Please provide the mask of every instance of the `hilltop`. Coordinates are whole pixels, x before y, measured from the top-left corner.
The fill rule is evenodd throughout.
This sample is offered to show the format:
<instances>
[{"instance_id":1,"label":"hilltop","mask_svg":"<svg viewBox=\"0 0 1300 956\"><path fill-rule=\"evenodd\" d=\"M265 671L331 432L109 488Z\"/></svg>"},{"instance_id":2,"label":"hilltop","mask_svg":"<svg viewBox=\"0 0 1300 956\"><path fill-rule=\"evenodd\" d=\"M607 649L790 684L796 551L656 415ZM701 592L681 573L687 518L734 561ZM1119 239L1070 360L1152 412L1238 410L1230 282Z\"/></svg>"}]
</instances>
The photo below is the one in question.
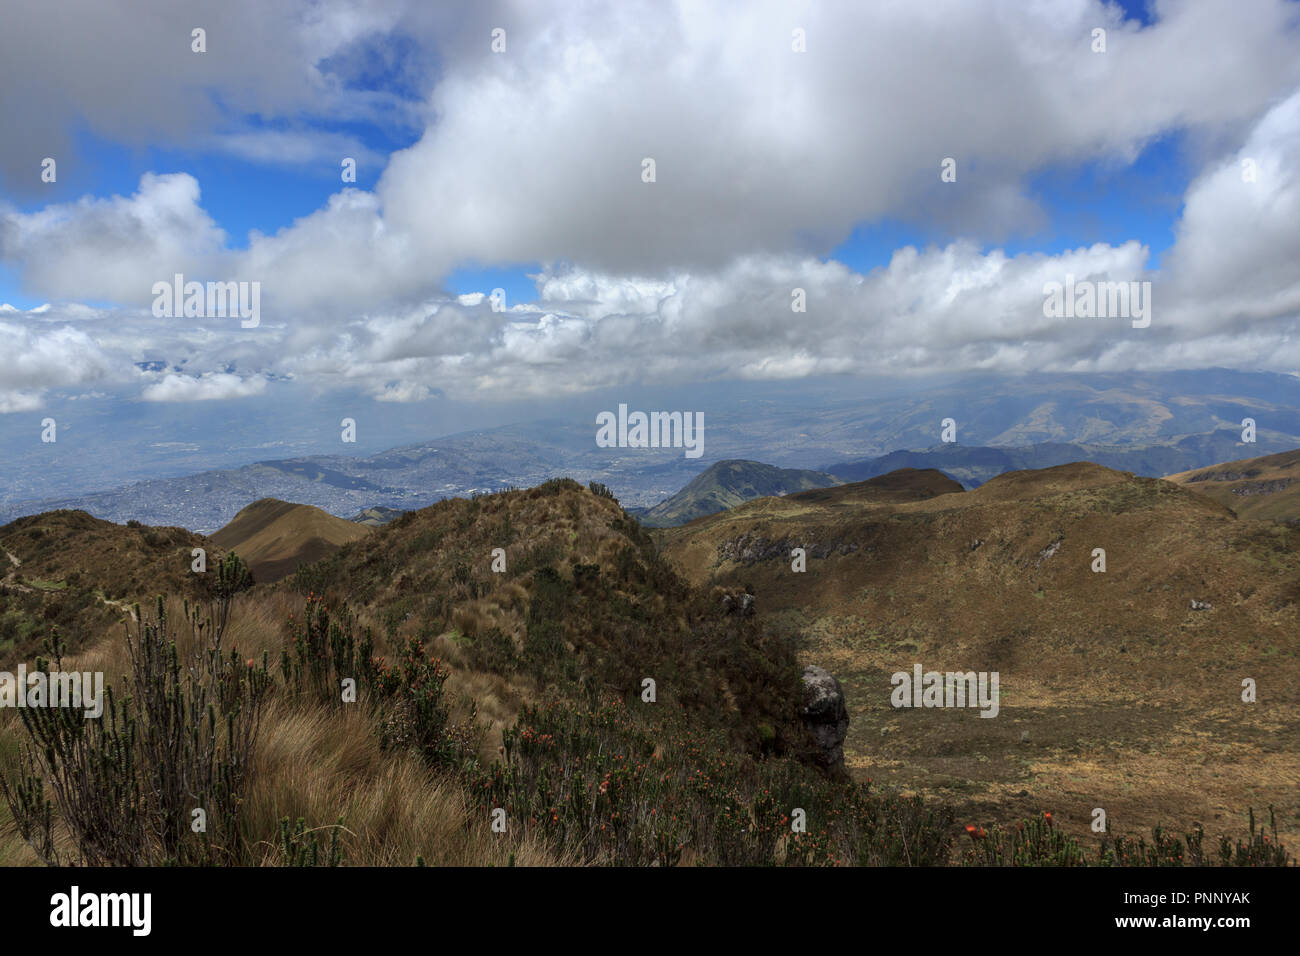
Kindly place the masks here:
<instances>
[{"instance_id":1,"label":"hilltop","mask_svg":"<svg viewBox=\"0 0 1300 956\"><path fill-rule=\"evenodd\" d=\"M760 725L769 726L786 746L805 747L798 720L799 676L790 650L752 621L723 618L707 594L681 579L659 558L647 534L612 498L559 478L532 489L445 501L404 515L301 572L290 583L348 608L392 645L420 635L461 673L491 674L498 730L523 702L537 699L546 687L577 680L616 695L636 694L647 675L657 680L659 700L688 711L705 725L723 728L744 747L758 747Z\"/></svg>"},{"instance_id":2,"label":"hilltop","mask_svg":"<svg viewBox=\"0 0 1300 956\"><path fill-rule=\"evenodd\" d=\"M210 536L210 540L220 548L237 553L248 565L256 582L271 583L293 573L299 566L317 561L346 544L366 536L370 529L365 525L339 518L315 507L267 498L253 502L241 510L231 522Z\"/></svg>"},{"instance_id":3,"label":"hilltop","mask_svg":"<svg viewBox=\"0 0 1300 956\"><path fill-rule=\"evenodd\" d=\"M1241 517L1300 522L1300 448L1289 452L1239 460L1167 476L1166 480L1176 483L1225 505Z\"/></svg>"},{"instance_id":4,"label":"hilltop","mask_svg":"<svg viewBox=\"0 0 1300 956\"><path fill-rule=\"evenodd\" d=\"M829 667L845 683L852 721L845 747L852 772L952 799L974 811L1010 816L1028 809L1026 797L1052 802L1081 825L1095 805L1145 824L1162 815L1211 820L1267 798L1285 809L1285 827L1300 832L1300 749L1296 745L1300 674L1300 528L1240 522L1231 510L1186 486L1081 462L1047 469L1006 473L973 490L894 503L856 494L853 486L757 500L679 528L653 532L670 564L699 585L744 586L756 595L759 611L793 628L806 642L806 654ZM919 663L938 671L999 671L1003 706L996 721L962 711L893 709L890 675ZM1241 680L1267 673L1269 698L1251 706L1241 701ZM1211 738L1222 751L1237 754L1231 775L1219 773L1203 749ZM792 549L805 548L807 571L798 574L792 567ZM1098 548L1105 550L1105 572L1097 570Z\"/></svg>"},{"instance_id":5,"label":"hilltop","mask_svg":"<svg viewBox=\"0 0 1300 956\"><path fill-rule=\"evenodd\" d=\"M639 520L648 527L659 527L683 524L696 518L728 509L756 497L782 495L813 488L822 488L837 484L837 479L831 475L814 471L780 468L754 461L738 460L724 460L711 465L677 493L659 504L636 514Z\"/></svg>"}]
</instances>

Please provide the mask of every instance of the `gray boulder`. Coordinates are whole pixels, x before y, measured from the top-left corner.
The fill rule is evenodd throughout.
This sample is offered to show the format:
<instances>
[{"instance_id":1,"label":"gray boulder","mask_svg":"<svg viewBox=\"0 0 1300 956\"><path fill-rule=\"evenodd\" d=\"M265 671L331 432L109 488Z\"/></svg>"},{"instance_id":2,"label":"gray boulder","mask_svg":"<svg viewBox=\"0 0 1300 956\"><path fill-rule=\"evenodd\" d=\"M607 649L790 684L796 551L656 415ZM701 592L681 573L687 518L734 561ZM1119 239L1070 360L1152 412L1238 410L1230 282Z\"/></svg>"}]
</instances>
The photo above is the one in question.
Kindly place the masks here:
<instances>
[{"instance_id":1,"label":"gray boulder","mask_svg":"<svg viewBox=\"0 0 1300 956\"><path fill-rule=\"evenodd\" d=\"M820 760L827 767L842 766L844 762L843 744L847 734L849 718L842 686L834 676L820 666L810 665L803 671L804 701L801 716L816 743Z\"/></svg>"}]
</instances>

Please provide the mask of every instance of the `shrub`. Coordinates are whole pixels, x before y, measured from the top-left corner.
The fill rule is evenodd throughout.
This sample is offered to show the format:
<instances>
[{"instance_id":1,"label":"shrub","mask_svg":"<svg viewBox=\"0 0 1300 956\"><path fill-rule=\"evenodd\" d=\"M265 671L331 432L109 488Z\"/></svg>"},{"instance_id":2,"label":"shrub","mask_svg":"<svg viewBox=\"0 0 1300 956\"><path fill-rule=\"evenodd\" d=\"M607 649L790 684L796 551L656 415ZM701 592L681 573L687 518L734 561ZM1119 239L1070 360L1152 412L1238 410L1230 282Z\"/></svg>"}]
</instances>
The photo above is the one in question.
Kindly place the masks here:
<instances>
[{"instance_id":1,"label":"shrub","mask_svg":"<svg viewBox=\"0 0 1300 956\"><path fill-rule=\"evenodd\" d=\"M607 498L613 501L617 504L618 500L611 490L607 486L602 483L596 482L591 482L588 487L591 492L599 497Z\"/></svg>"},{"instance_id":2,"label":"shrub","mask_svg":"<svg viewBox=\"0 0 1300 956\"><path fill-rule=\"evenodd\" d=\"M153 622L141 616L134 635L126 631L131 668L118 696L106 687L103 717L91 721L72 708L27 708L20 712L30 742L24 749L21 774L17 780L0 779L0 785L20 834L47 863L97 865L223 864L251 862L250 849L241 843L236 818L264 702L272 683L265 667L242 662L235 651L223 656L221 646L225 616L219 608L206 618L189 614L191 651L183 656L173 640L160 598ZM53 826L55 808L74 841L75 857L69 861L56 847ZM54 670L61 670L64 649L56 634L49 644ZM190 826L195 808L206 811L206 832L194 833ZM48 670L52 662L38 657L37 669Z\"/></svg>"},{"instance_id":3,"label":"shrub","mask_svg":"<svg viewBox=\"0 0 1300 956\"><path fill-rule=\"evenodd\" d=\"M472 668L506 674L515 670L520 665L513 641L498 628L493 627L477 635L467 649L468 662Z\"/></svg>"},{"instance_id":4,"label":"shrub","mask_svg":"<svg viewBox=\"0 0 1300 956\"><path fill-rule=\"evenodd\" d=\"M342 680L350 678L356 682L357 700L375 716L381 741L387 748L413 748L432 766L450 766L458 769L476 752L478 741L473 712L458 725L451 722L444 686L449 672L436 658L426 658L424 644L420 638L410 638L396 667L374 656L374 645L368 628L359 641L355 636L353 619L345 607L337 616L331 614L321 598L309 595L302 621L290 618L288 646L282 651L281 670L289 687L330 706L343 707Z\"/></svg>"},{"instance_id":5,"label":"shrub","mask_svg":"<svg viewBox=\"0 0 1300 956\"><path fill-rule=\"evenodd\" d=\"M1085 852L1076 840L1054 827L1051 813L1045 813L1041 819L1021 821L1015 829L1007 833L995 827L990 835L981 827L966 825L966 831L972 842L962 858L965 865L998 866L1085 866Z\"/></svg>"}]
</instances>

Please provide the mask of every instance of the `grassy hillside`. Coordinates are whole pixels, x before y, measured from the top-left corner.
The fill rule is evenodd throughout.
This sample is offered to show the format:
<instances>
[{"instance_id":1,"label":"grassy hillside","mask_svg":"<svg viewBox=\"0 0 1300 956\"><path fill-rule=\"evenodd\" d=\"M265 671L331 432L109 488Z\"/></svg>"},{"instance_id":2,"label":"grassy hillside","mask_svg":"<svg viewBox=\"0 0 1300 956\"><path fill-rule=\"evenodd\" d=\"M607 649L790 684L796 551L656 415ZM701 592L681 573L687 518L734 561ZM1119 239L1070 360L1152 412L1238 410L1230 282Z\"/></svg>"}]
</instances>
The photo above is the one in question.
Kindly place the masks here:
<instances>
[{"instance_id":1,"label":"grassy hillside","mask_svg":"<svg viewBox=\"0 0 1300 956\"><path fill-rule=\"evenodd\" d=\"M820 472L780 468L754 461L726 460L713 464L674 495L638 515L639 520L648 527L662 527L683 524L696 518L730 508L757 497L787 494L807 489L828 487L838 482L833 476Z\"/></svg>"},{"instance_id":2,"label":"grassy hillside","mask_svg":"<svg viewBox=\"0 0 1300 956\"><path fill-rule=\"evenodd\" d=\"M1300 448L1289 452L1235 461L1167 476L1168 480L1208 497L1229 508L1241 517L1295 522L1300 520Z\"/></svg>"},{"instance_id":3,"label":"grassy hillside","mask_svg":"<svg viewBox=\"0 0 1300 956\"><path fill-rule=\"evenodd\" d=\"M238 553L249 566L255 581L265 583L274 582L296 571L299 566L317 561L346 544L364 537L369 531L367 526L333 516L317 508L268 498L256 501L241 510L231 522L210 536L210 540L220 548Z\"/></svg>"},{"instance_id":4,"label":"grassy hillside","mask_svg":"<svg viewBox=\"0 0 1300 956\"><path fill-rule=\"evenodd\" d=\"M1227 508L1184 487L1083 463L999 476L976 490L901 503L836 501L845 489L756 501L680 528L654 532L670 562L698 584L748 584L762 612L797 630L808 641L808 652L845 682L852 721L845 750L853 773L953 801L965 812L1009 820L1045 801L1057 807L1060 819L1081 833L1098 805L1117 820L1148 825L1168 814L1208 822L1233 817L1264 801L1285 808L1280 824L1295 838L1300 823L1300 529L1240 521ZM1000 671L1002 708L996 720L958 709L894 709L890 676L919 662L929 671ZM1254 705L1240 700L1244 677L1269 688ZM792 571L791 549L807 549L807 572ZM1097 548L1105 550L1106 571L1093 571Z\"/></svg>"},{"instance_id":5,"label":"grassy hillside","mask_svg":"<svg viewBox=\"0 0 1300 956\"><path fill-rule=\"evenodd\" d=\"M660 559L644 530L613 501L564 479L532 489L443 502L403 516L296 576L293 586L322 596L332 604L346 604L393 646L419 636L457 669L492 676L487 711L499 718L494 731L514 719L520 704L542 700L549 688L580 680L601 693L636 696L646 676L657 681L659 700L697 712L700 720L727 730L740 747L759 747L761 725L774 730L781 745L799 743L797 720L798 676L793 656L778 636L766 634L751 621L721 619L710 598L678 578Z\"/></svg>"},{"instance_id":6,"label":"grassy hillside","mask_svg":"<svg viewBox=\"0 0 1300 956\"><path fill-rule=\"evenodd\" d=\"M209 557L215 564L221 553L203 537L180 528L112 524L80 511L59 511L17 519L0 529L0 662L21 659L34 653L52 628L57 628L72 648L91 645L130 615L133 602L149 603L156 594L165 592L190 597L206 594L210 581L190 572L192 548L212 549Z\"/></svg>"}]
</instances>

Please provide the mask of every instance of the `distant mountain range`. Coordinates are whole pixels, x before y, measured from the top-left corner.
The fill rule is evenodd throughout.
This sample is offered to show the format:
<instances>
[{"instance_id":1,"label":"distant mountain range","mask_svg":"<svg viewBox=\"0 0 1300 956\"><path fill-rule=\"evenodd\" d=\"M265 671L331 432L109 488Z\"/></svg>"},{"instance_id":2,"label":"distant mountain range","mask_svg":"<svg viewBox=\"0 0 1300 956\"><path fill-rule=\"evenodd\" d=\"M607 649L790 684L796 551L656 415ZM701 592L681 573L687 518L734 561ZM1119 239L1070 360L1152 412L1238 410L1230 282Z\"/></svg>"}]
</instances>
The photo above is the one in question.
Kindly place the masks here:
<instances>
[{"instance_id":1,"label":"distant mountain range","mask_svg":"<svg viewBox=\"0 0 1300 956\"><path fill-rule=\"evenodd\" d=\"M803 490L871 479L893 473L932 470L961 483L959 487L972 489L1003 473L1020 470L1035 470L1084 461L1150 478L1183 472L1189 462L1203 461L1208 457L1228 458L1246 447L1237 432L1223 431L1208 435L1191 436L1172 444L1121 446L1046 443L1018 448L976 447L947 444L920 451L897 451L884 456L828 465L824 471L789 470L751 461L726 461L713 464L675 495L651 509L628 509L647 527L671 527L726 510L755 497L789 495ZM1223 488L1219 500L1241 514L1243 507L1261 512L1300 513L1290 496L1300 496L1300 451L1205 468L1205 476L1227 474L1258 479ZM1259 497L1289 487L1290 495ZM1248 468L1250 461L1264 464ZM1242 496L1256 496L1250 503ZM1185 480L1204 481L1204 476Z\"/></svg>"},{"instance_id":2,"label":"distant mountain range","mask_svg":"<svg viewBox=\"0 0 1300 956\"><path fill-rule=\"evenodd\" d=\"M974 379L907 393L847 394L849 383L829 383L819 391L809 387L682 394L675 407L697 407L705 414L704 456L690 460L677 448L601 448L595 444L595 412L468 432L364 456L337 454L291 458L124 484L84 494L49 494L53 455L96 461L99 481L110 481L122 453L120 446L100 446L116 433L109 428L42 448L15 440L7 469L10 479L0 489L0 522L57 509L79 509L119 523L131 519L210 533L226 524L248 503L267 497L309 504L342 518L373 508L412 510L446 498L512 487L529 487L558 475L607 485L627 508L647 513L675 496L713 464L733 460L760 461L778 469L832 474L843 481L866 478L904 467L937 468L972 488L1005 471L1087 460L1142 475L1157 476L1191 470L1249 454L1271 454L1300 446L1300 376L1206 370L1145 375L1027 376L1022 378ZM1256 421L1258 441L1253 447L1239 442L1244 418ZM939 444L943 419L956 420L957 444ZM675 521L689 512L671 504Z\"/></svg>"}]
</instances>

